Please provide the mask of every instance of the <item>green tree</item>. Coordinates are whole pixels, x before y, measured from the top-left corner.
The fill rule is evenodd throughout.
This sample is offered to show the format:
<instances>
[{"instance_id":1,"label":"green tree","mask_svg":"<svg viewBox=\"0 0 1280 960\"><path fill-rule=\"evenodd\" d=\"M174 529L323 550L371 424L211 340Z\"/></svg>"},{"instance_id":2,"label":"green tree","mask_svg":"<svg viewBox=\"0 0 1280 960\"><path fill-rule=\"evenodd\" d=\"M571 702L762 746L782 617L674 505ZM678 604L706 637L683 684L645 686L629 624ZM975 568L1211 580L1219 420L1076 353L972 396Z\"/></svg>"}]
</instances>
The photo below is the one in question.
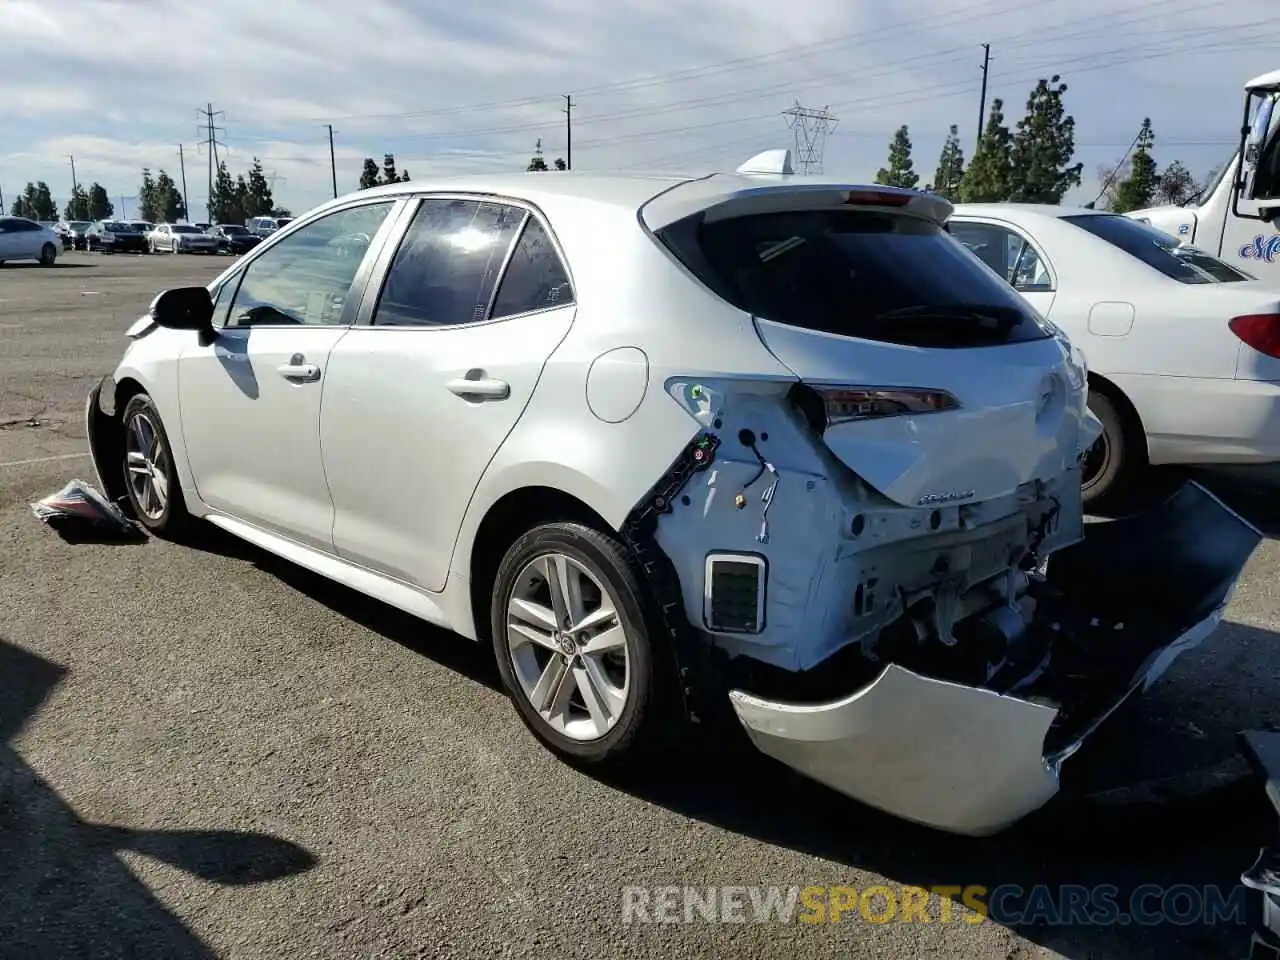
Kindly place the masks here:
<instances>
[{"instance_id":1,"label":"green tree","mask_svg":"<svg viewBox=\"0 0 1280 960\"><path fill-rule=\"evenodd\" d=\"M961 180L959 191L960 201L968 203L997 202L1009 199L1011 168L1012 136L1005 122L1002 99L993 99L983 132L971 161Z\"/></svg>"},{"instance_id":2,"label":"green tree","mask_svg":"<svg viewBox=\"0 0 1280 960\"><path fill-rule=\"evenodd\" d=\"M153 186L153 205L157 215L156 219L162 222L171 223L187 219L187 214L181 193L173 179L162 169L157 172ZM142 219L153 220L150 216Z\"/></svg>"},{"instance_id":3,"label":"green tree","mask_svg":"<svg viewBox=\"0 0 1280 960\"><path fill-rule=\"evenodd\" d=\"M881 168L877 173L875 180L876 184L907 188L913 188L919 183L919 177L913 169L911 153L912 146L907 125L903 125L896 131L890 145L887 168Z\"/></svg>"},{"instance_id":4,"label":"green tree","mask_svg":"<svg viewBox=\"0 0 1280 960\"><path fill-rule=\"evenodd\" d=\"M379 181L379 169L375 159L368 157L364 159L359 185L360 190L368 189L378 185Z\"/></svg>"},{"instance_id":5,"label":"green tree","mask_svg":"<svg viewBox=\"0 0 1280 960\"><path fill-rule=\"evenodd\" d=\"M109 198L107 191L100 183L95 182L90 186L87 196L87 217L75 219L103 220L112 217L114 213L114 207Z\"/></svg>"},{"instance_id":6,"label":"green tree","mask_svg":"<svg viewBox=\"0 0 1280 960\"><path fill-rule=\"evenodd\" d=\"M1158 201L1163 204L1180 205L1189 201L1196 193L1199 187L1193 175L1181 162L1175 160L1166 166L1164 170L1159 176L1155 194Z\"/></svg>"},{"instance_id":7,"label":"green tree","mask_svg":"<svg viewBox=\"0 0 1280 960\"><path fill-rule=\"evenodd\" d=\"M1150 205L1156 193L1158 185L1157 165L1151 155L1154 137L1150 119L1146 118L1143 122L1130 163L1130 174L1118 185L1114 202L1111 206L1112 211L1121 213L1140 209Z\"/></svg>"},{"instance_id":8,"label":"green tree","mask_svg":"<svg viewBox=\"0 0 1280 960\"><path fill-rule=\"evenodd\" d=\"M250 168L246 184L247 188L245 204L245 213L247 217L268 216L274 207L275 203L270 186L266 178L260 161L255 157Z\"/></svg>"},{"instance_id":9,"label":"green tree","mask_svg":"<svg viewBox=\"0 0 1280 960\"><path fill-rule=\"evenodd\" d=\"M49 221L57 219L57 206L53 200L47 183L41 181L33 183L29 181L22 192L11 205L10 215L24 217L28 219Z\"/></svg>"},{"instance_id":10,"label":"green tree","mask_svg":"<svg viewBox=\"0 0 1280 960\"><path fill-rule=\"evenodd\" d=\"M388 152L384 157L381 178L379 182L382 184L390 184L400 182L400 178L397 172L394 155Z\"/></svg>"},{"instance_id":11,"label":"green tree","mask_svg":"<svg viewBox=\"0 0 1280 960\"><path fill-rule=\"evenodd\" d=\"M549 169L545 160L540 154L532 157L526 169L527 172L543 172Z\"/></svg>"},{"instance_id":12,"label":"green tree","mask_svg":"<svg viewBox=\"0 0 1280 960\"><path fill-rule=\"evenodd\" d=\"M149 168L143 168L141 181L138 192L138 214L140 219L152 222L160 222L164 220L157 202L156 185Z\"/></svg>"},{"instance_id":13,"label":"green tree","mask_svg":"<svg viewBox=\"0 0 1280 960\"><path fill-rule=\"evenodd\" d=\"M964 173L964 165L965 159L958 135L958 126L952 124L941 151L933 183L929 189L936 194L955 203L959 197L959 189Z\"/></svg>"},{"instance_id":14,"label":"green tree","mask_svg":"<svg viewBox=\"0 0 1280 960\"><path fill-rule=\"evenodd\" d=\"M208 215L213 223L226 224L243 224L246 218L240 196L237 191L237 185L228 170L225 162L220 160L209 204Z\"/></svg>"},{"instance_id":15,"label":"green tree","mask_svg":"<svg viewBox=\"0 0 1280 960\"><path fill-rule=\"evenodd\" d=\"M566 161L562 158L556 158L554 161L554 169L557 171L567 171L567 166Z\"/></svg>"},{"instance_id":16,"label":"green tree","mask_svg":"<svg viewBox=\"0 0 1280 960\"><path fill-rule=\"evenodd\" d=\"M104 219L100 217L92 216L90 208L90 198L82 186L76 185L73 189L71 196L64 208L63 217L69 221L82 221Z\"/></svg>"},{"instance_id":17,"label":"green tree","mask_svg":"<svg viewBox=\"0 0 1280 960\"><path fill-rule=\"evenodd\" d=\"M1018 202L1060 204L1064 195L1073 187L1080 185L1083 163L1070 164L1074 154L1074 118L1065 112L1064 95L1068 88L1057 74L1047 80L1042 78L1028 97L1025 116L1018 123L1012 139L1010 190L1007 199Z\"/></svg>"}]
</instances>

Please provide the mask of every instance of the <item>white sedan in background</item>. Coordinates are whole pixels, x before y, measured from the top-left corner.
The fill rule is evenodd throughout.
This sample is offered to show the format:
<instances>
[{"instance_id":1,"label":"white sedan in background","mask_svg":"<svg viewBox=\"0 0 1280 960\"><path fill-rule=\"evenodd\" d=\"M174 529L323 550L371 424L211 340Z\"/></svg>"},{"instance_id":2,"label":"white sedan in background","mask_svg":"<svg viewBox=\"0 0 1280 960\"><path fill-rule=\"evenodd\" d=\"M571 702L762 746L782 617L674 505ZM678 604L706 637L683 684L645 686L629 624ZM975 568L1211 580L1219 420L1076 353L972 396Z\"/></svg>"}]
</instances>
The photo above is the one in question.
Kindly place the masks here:
<instances>
[{"instance_id":1,"label":"white sedan in background","mask_svg":"<svg viewBox=\"0 0 1280 960\"><path fill-rule=\"evenodd\" d=\"M57 255L63 246L61 237L51 229L34 220L11 216L0 216L0 264L9 261L37 261L44 266L52 266L56 261Z\"/></svg>"},{"instance_id":2,"label":"white sedan in background","mask_svg":"<svg viewBox=\"0 0 1280 960\"><path fill-rule=\"evenodd\" d=\"M949 226L951 233L1011 285L1079 347L1088 361L1091 409L1105 431L1086 456L1082 476L1086 507L1106 509L1139 485L1148 464L1248 464L1280 461L1280 291L1211 255L1123 215L1069 207L1011 204L959 204Z\"/></svg>"}]
</instances>

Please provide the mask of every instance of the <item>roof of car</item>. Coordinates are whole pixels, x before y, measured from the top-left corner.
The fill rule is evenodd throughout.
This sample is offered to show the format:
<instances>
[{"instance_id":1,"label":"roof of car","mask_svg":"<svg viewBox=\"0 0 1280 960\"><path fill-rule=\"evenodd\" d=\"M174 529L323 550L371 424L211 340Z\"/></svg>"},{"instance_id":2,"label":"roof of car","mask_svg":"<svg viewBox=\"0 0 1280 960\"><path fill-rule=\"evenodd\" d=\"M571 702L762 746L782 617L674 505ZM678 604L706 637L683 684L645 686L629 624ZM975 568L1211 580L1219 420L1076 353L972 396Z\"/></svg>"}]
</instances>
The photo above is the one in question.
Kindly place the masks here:
<instances>
[{"instance_id":1,"label":"roof of car","mask_svg":"<svg viewBox=\"0 0 1280 960\"><path fill-rule=\"evenodd\" d=\"M679 209L713 205L724 199L751 191L777 190L781 187L815 190L826 188L841 190L863 189L889 191L894 189L823 176L771 175L728 173L679 174L667 173L611 173L547 171L493 175L473 175L434 178L382 185L358 192L360 197L392 197L424 192L451 192L489 194L527 201L535 205L560 199L585 200L629 212L639 211L664 194L679 195ZM945 200L914 192L935 217L940 211L939 204L950 210ZM353 194L326 202L326 207L350 200Z\"/></svg>"},{"instance_id":2,"label":"roof of car","mask_svg":"<svg viewBox=\"0 0 1280 960\"><path fill-rule=\"evenodd\" d=\"M1107 211L1079 207L1044 204L1014 203L960 203L955 206L955 215L968 215L998 218L1015 218L1040 216L1054 218L1062 218L1071 216L1114 215Z\"/></svg>"}]
</instances>

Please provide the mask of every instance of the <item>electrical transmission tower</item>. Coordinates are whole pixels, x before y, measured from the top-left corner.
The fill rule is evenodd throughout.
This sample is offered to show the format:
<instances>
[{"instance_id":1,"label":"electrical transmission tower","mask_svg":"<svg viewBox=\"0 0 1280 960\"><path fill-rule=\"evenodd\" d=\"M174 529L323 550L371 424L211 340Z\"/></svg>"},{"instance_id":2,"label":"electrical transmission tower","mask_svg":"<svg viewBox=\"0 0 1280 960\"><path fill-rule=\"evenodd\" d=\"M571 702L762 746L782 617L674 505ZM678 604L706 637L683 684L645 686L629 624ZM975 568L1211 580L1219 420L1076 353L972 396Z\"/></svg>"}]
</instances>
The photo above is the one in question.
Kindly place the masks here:
<instances>
[{"instance_id":1,"label":"electrical transmission tower","mask_svg":"<svg viewBox=\"0 0 1280 960\"><path fill-rule=\"evenodd\" d=\"M227 147L218 138L218 133L225 133L225 129L216 125L217 118L225 116L225 111L214 111L211 103L203 110L198 110L198 116L203 119L196 127L205 140L199 145L207 149L208 165L208 177L207 210L208 222L214 223L213 203L215 178L219 165L217 150L218 146Z\"/></svg>"},{"instance_id":2,"label":"electrical transmission tower","mask_svg":"<svg viewBox=\"0 0 1280 960\"><path fill-rule=\"evenodd\" d=\"M782 112L794 134L794 152L800 174L821 173L826 136L835 129L839 121L830 112L828 107L817 109L804 107L797 101L794 107Z\"/></svg>"}]
</instances>

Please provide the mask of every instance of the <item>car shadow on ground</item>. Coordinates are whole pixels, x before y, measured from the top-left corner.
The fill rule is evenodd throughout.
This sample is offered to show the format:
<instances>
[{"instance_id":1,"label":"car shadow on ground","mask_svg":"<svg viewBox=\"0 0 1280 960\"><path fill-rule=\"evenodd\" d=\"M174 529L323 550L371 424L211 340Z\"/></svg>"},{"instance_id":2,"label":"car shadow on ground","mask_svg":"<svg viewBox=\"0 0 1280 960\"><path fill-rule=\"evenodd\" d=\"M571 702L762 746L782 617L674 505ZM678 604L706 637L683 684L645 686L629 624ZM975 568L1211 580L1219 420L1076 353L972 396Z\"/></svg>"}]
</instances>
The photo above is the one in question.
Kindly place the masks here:
<instances>
[{"instance_id":1,"label":"car shadow on ground","mask_svg":"<svg viewBox=\"0 0 1280 960\"><path fill-rule=\"evenodd\" d=\"M6 261L0 264L0 271L31 269L42 270L73 269L88 268L96 266L96 264L73 262L66 262L59 260L51 265L43 265L36 262L18 262Z\"/></svg>"},{"instance_id":2,"label":"car shadow on ground","mask_svg":"<svg viewBox=\"0 0 1280 960\"><path fill-rule=\"evenodd\" d=\"M0 955L33 959L95 956L209 958L216 954L164 906L129 869L118 854L128 851L154 858L209 882L226 885L250 885L279 879L309 870L317 862L309 852L291 842L267 835L226 830L153 830L125 828L82 820L69 803L25 761L12 744L65 674L65 669L0 638L0 823Z\"/></svg>"}]
</instances>

